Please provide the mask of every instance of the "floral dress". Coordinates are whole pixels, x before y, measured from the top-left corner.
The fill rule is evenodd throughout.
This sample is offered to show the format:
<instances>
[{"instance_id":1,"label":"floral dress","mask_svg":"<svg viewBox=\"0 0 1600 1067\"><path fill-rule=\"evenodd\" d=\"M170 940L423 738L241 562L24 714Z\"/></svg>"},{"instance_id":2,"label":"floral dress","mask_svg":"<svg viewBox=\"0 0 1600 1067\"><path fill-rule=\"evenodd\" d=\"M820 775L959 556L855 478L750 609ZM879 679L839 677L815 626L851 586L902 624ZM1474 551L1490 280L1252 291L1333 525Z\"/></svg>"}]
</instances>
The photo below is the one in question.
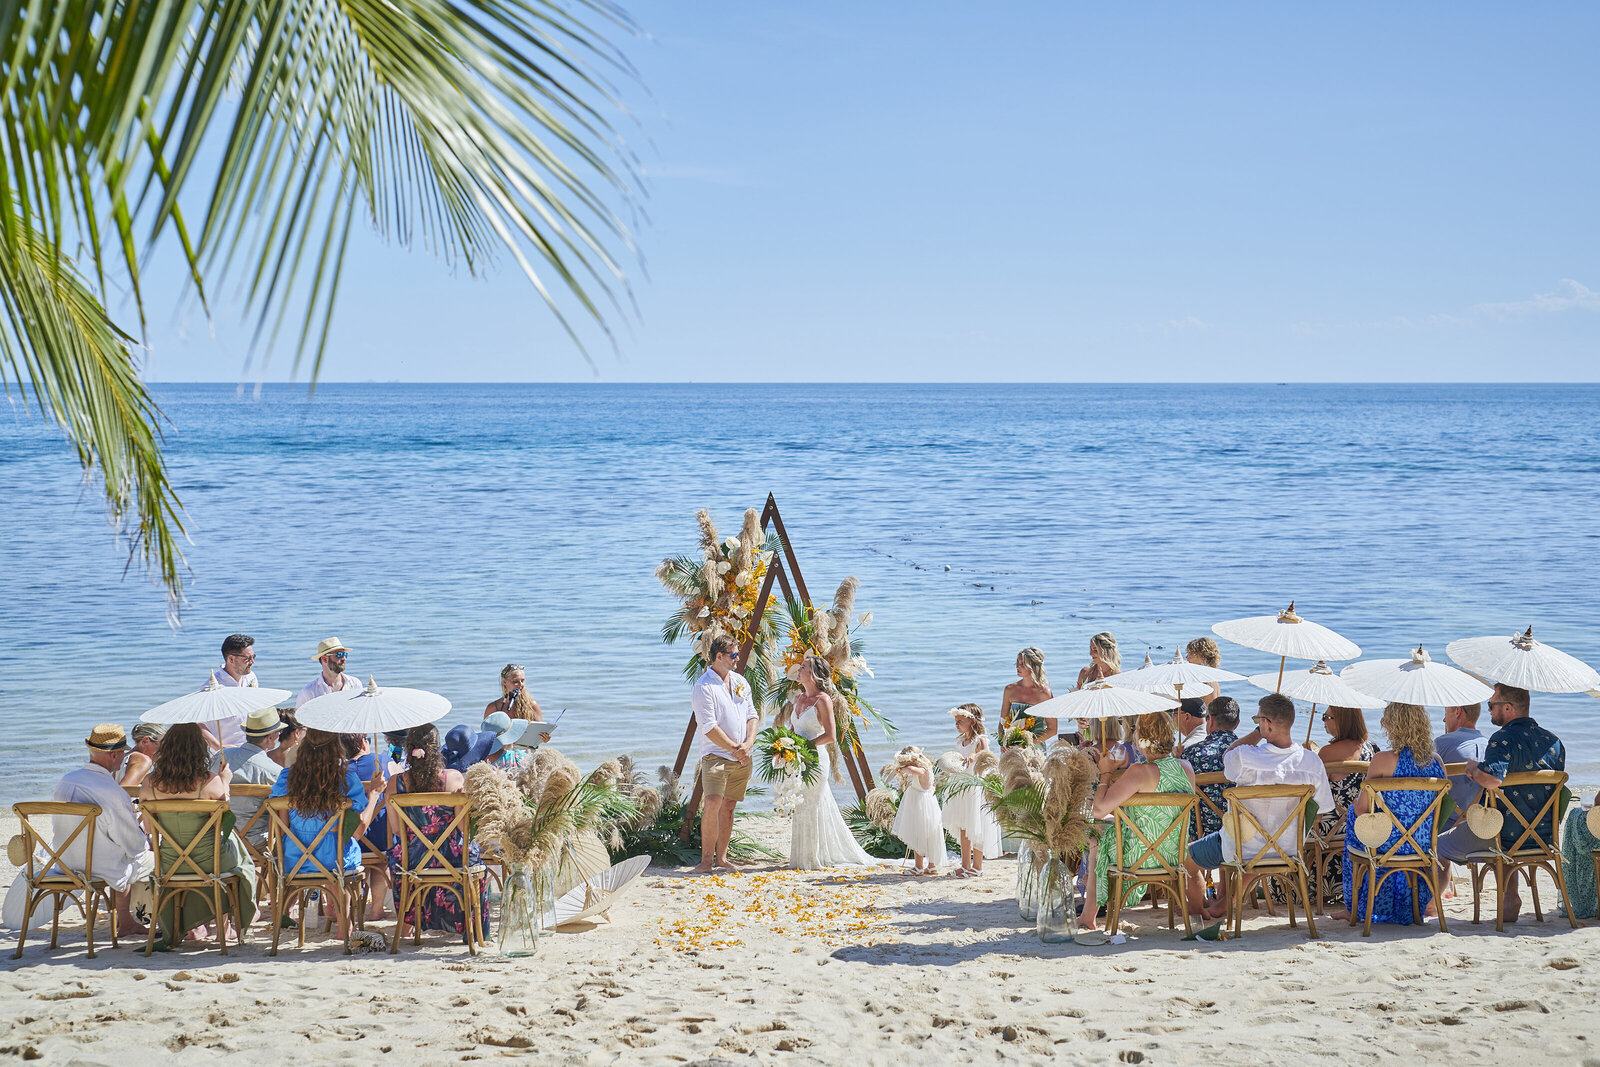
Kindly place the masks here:
<instances>
[{"instance_id":1,"label":"floral dress","mask_svg":"<svg viewBox=\"0 0 1600 1067\"><path fill-rule=\"evenodd\" d=\"M1171 826L1179 809L1164 807L1137 807L1128 809L1129 818L1149 840L1154 841ZM1172 756L1153 761L1159 773L1155 792L1191 794L1194 790L1181 762ZM1108 871L1115 842L1114 823L1101 831L1096 856L1096 906L1104 906L1108 899ZM1182 864L1184 857L1179 849L1184 836L1175 829L1158 847L1157 851L1169 865ZM1139 860L1147 848L1134 833L1124 834L1122 864L1130 865ZM1131 906L1143 898L1147 887L1137 884L1125 893L1124 906ZM1153 868L1157 865L1151 859L1144 866Z\"/></svg>"},{"instance_id":2,"label":"floral dress","mask_svg":"<svg viewBox=\"0 0 1600 1067\"><path fill-rule=\"evenodd\" d=\"M1561 842L1562 867L1570 903L1577 917L1581 919L1594 919L1600 911L1600 902L1597 898L1594 866L1591 858L1593 850L1600 848L1600 842L1589 830L1587 824L1588 810L1574 804L1567 816Z\"/></svg>"},{"instance_id":3,"label":"floral dress","mask_svg":"<svg viewBox=\"0 0 1600 1067\"><path fill-rule=\"evenodd\" d=\"M468 939L466 917L459 900L449 889L438 887L425 892L420 899L421 918L420 929L452 931L461 934L464 942ZM458 810L447 806L425 806L406 809L418 830L436 845ZM439 850L454 864L461 863L463 839L458 829ZM409 846L410 866L415 870L429 854L423 842L408 834L406 839ZM483 936L489 936L487 879L479 885L479 906L483 921ZM400 862L400 842L397 834L389 850L390 870L398 873ZM479 846L474 843L467 850L468 865L479 863ZM402 886L397 876L394 880L393 894L396 910L400 908ZM405 779L396 783L399 793L408 792ZM406 916L406 921L415 922L417 917L414 911Z\"/></svg>"},{"instance_id":4,"label":"floral dress","mask_svg":"<svg viewBox=\"0 0 1600 1067\"><path fill-rule=\"evenodd\" d=\"M1365 775L1357 772L1329 782L1334 802L1333 811L1319 813L1315 826L1315 834L1324 841L1337 842L1346 825L1348 812L1359 796ZM1325 906L1336 907L1344 902L1345 883L1343 858L1341 852L1335 847L1325 853L1321 872L1311 872L1312 877L1322 877L1321 898ZM1370 762L1379 749L1370 739L1363 742L1359 752L1352 756L1348 762ZM1286 898L1280 885L1274 878L1271 891L1274 902L1283 903Z\"/></svg>"},{"instance_id":5,"label":"floral dress","mask_svg":"<svg viewBox=\"0 0 1600 1067\"><path fill-rule=\"evenodd\" d=\"M1413 922L1412 881L1406 874L1395 874L1378 886L1373 913L1373 922L1409 925ZM1432 816L1422 817L1436 794L1407 790L1383 791L1384 801L1397 819L1411 830L1417 842L1428 842L1433 834ZM1347 812L1341 889L1345 900L1353 902L1351 914L1365 915L1367 891L1364 876L1353 895L1351 886L1354 869L1349 853L1365 848L1355 833L1356 814L1352 803ZM1408 746L1399 751L1393 778L1445 778L1442 762L1436 757L1419 769ZM1416 886L1418 914L1431 902L1431 890L1419 880ZM1400 838L1399 830L1391 830L1389 837L1380 847L1380 851L1392 848ZM1397 855L1417 855L1417 851L1408 840ZM1386 869L1380 867L1376 875L1382 879Z\"/></svg>"}]
</instances>

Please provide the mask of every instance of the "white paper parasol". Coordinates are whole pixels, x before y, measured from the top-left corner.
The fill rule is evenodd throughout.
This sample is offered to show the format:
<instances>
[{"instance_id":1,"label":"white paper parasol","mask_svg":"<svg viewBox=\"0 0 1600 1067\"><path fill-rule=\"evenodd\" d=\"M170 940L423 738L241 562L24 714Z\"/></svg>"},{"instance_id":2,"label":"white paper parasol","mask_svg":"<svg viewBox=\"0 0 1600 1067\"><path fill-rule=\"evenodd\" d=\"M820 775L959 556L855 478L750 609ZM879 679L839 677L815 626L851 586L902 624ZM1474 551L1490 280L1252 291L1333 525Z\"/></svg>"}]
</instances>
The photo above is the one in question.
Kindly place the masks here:
<instances>
[{"instance_id":1,"label":"white paper parasol","mask_svg":"<svg viewBox=\"0 0 1600 1067\"><path fill-rule=\"evenodd\" d=\"M451 710L451 702L443 696L422 690L398 687L378 687L370 676L366 689L345 689L312 699L298 709L296 717L301 725L330 732L360 734L400 730L437 721Z\"/></svg>"},{"instance_id":2,"label":"white paper parasol","mask_svg":"<svg viewBox=\"0 0 1600 1067\"><path fill-rule=\"evenodd\" d=\"M140 717L143 722L159 724L208 723L236 716L246 716L257 710L275 706L292 695L289 691L258 687L221 686L213 677L208 677L207 683L201 690L176 698L146 712Z\"/></svg>"},{"instance_id":3,"label":"white paper parasol","mask_svg":"<svg viewBox=\"0 0 1600 1067\"><path fill-rule=\"evenodd\" d=\"M1457 640L1446 646L1447 655L1461 668L1481 678L1535 692L1560 694L1585 692L1600 688L1600 673L1577 658L1534 639L1530 626L1523 634L1515 636L1496 636Z\"/></svg>"},{"instance_id":4,"label":"white paper parasol","mask_svg":"<svg viewBox=\"0 0 1600 1067\"><path fill-rule=\"evenodd\" d=\"M573 837L562 846L555 868L551 876L551 891L558 899L576 887L580 887L601 877L612 864L608 851L598 836L592 833L582 833Z\"/></svg>"},{"instance_id":5,"label":"white paper parasol","mask_svg":"<svg viewBox=\"0 0 1600 1067\"><path fill-rule=\"evenodd\" d=\"M1383 708L1387 702L1358 691L1347 681L1334 673L1324 661L1318 661L1311 669L1284 673L1281 677L1274 671L1251 676L1247 679L1252 685L1270 692L1279 692L1286 696L1326 706L1371 709Z\"/></svg>"},{"instance_id":6,"label":"white paper parasol","mask_svg":"<svg viewBox=\"0 0 1600 1067\"><path fill-rule=\"evenodd\" d=\"M1113 675L1105 679L1113 686L1166 696L1176 693L1180 700L1186 688L1190 696L1209 691L1212 683L1243 680L1244 676L1218 668L1187 662L1180 651L1175 651L1172 661L1156 665L1150 664L1147 653L1145 665L1135 670Z\"/></svg>"},{"instance_id":7,"label":"white paper parasol","mask_svg":"<svg viewBox=\"0 0 1600 1067\"><path fill-rule=\"evenodd\" d=\"M576 887L558 899L555 904L556 926L560 926L581 921L605 912L625 898L625 892L646 870L650 861L650 856L634 856L610 867L597 878Z\"/></svg>"},{"instance_id":8,"label":"white paper parasol","mask_svg":"<svg viewBox=\"0 0 1600 1067\"><path fill-rule=\"evenodd\" d=\"M1292 600L1289 607L1275 616L1255 616L1218 623L1211 628L1214 634L1236 644L1280 656L1280 676L1287 658L1342 661L1354 659L1362 654L1359 646L1328 628L1298 617Z\"/></svg>"},{"instance_id":9,"label":"white paper parasol","mask_svg":"<svg viewBox=\"0 0 1600 1067\"><path fill-rule=\"evenodd\" d=\"M1445 664L1434 662L1426 651L1419 647L1408 659L1362 661L1349 665L1340 672L1340 677L1358 691L1382 700L1432 707L1459 706L1483 701L1491 695L1492 688L1466 672Z\"/></svg>"},{"instance_id":10,"label":"white paper parasol","mask_svg":"<svg viewBox=\"0 0 1600 1067\"><path fill-rule=\"evenodd\" d=\"M1027 714L1034 718L1087 719L1136 716L1153 712L1168 711L1178 707L1178 701L1162 695L1114 686L1107 680L1099 680L1081 689L1048 699L1027 709Z\"/></svg>"}]
</instances>

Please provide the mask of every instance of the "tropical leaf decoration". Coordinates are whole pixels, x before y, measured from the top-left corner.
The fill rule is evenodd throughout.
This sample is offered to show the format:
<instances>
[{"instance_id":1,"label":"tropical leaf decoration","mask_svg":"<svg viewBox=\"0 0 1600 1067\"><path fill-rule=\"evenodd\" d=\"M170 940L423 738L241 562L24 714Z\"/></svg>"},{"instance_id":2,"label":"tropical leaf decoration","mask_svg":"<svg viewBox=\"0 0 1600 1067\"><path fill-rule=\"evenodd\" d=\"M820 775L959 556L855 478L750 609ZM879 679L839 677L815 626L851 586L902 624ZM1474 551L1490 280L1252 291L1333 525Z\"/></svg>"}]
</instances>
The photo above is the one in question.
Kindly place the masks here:
<instances>
[{"instance_id":1,"label":"tropical leaf decoration","mask_svg":"<svg viewBox=\"0 0 1600 1067\"><path fill-rule=\"evenodd\" d=\"M841 743L858 752L862 746L860 734L863 723L876 726L892 739L894 724L861 694L860 678L872 676L860 631L870 625L873 615L869 612L857 618L853 611L859 583L852 575L841 583L831 603L821 609L786 598L781 618L782 632L781 676L774 689L773 700L780 707L790 706L800 691L798 673L801 662L809 655L818 655L827 661L844 709L835 708L835 729Z\"/></svg>"},{"instance_id":2,"label":"tropical leaf decoration","mask_svg":"<svg viewBox=\"0 0 1600 1067\"><path fill-rule=\"evenodd\" d=\"M758 710L766 708L775 671L771 655L779 630L774 611L758 621L755 616L756 603L771 560L781 546L775 534L762 535L757 510L747 509L738 537L721 538L708 510L702 509L695 514L701 532L698 555L681 554L664 559L654 573L665 589L680 600L680 606L662 627L662 640L669 645L689 637L694 645L683 672L691 682L707 669L709 644L718 635L729 635L742 647L750 642L750 656L739 668L752 688L752 699Z\"/></svg>"},{"instance_id":3,"label":"tropical leaf decoration","mask_svg":"<svg viewBox=\"0 0 1600 1067\"><path fill-rule=\"evenodd\" d=\"M808 787L814 785L820 772L820 757L816 747L810 740L791 730L781 726L770 726L757 735L755 769L763 781L779 781L791 777L797 777Z\"/></svg>"},{"instance_id":4,"label":"tropical leaf decoration","mask_svg":"<svg viewBox=\"0 0 1600 1067\"><path fill-rule=\"evenodd\" d=\"M452 269L481 275L499 255L512 260L581 351L580 325L611 334L606 320L630 307L623 265L641 190L637 163L613 120L627 115L618 87L636 76L609 36L634 34L633 24L608 0L152 0L8 0L0 9L0 288L7 322L0 326L0 383L64 431L87 475L101 475L111 520L131 543L131 558L166 585L174 613L182 597L181 508L163 470L158 411L140 386L131 338L142 335L147 316L146 269L163 252L180 256L191 292L208 316L215 292L236 293L251 335L252 362L265 363L282 334L316 380L352 234L358 223L405 247L422 245ZM126 297L137 321L116 325L104 309Z\"/></svg>"}]
</instances>

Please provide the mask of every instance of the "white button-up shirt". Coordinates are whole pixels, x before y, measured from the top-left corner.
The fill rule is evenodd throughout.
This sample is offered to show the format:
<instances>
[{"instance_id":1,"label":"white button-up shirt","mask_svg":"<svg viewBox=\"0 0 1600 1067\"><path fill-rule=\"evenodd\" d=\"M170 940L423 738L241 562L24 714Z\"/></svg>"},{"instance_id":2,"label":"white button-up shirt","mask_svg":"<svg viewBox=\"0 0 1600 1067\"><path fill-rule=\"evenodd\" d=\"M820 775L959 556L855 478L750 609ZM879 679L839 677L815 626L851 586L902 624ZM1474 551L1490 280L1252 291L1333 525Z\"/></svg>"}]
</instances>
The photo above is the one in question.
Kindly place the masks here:
<instances>
[{"instance_id":1,"label":"white button-up shirt","mask_svg":"<svg viewBox=\"0 0 1600 1067\"><path fill-rule=\"evenodd\" d=\"M336 688L328 685L320 672L316 679L302 689L297 697L295 706L296 710L310 700L327 694L353 688L360 688L361 684L358 679L346 673L339 676L342 684Z\"/></svg>"},{"instance_id":2,"label":"white button-up shirt","mask_svg":"<svg viewBox=\"0 0 1600 1067\"><path fill-rule=\"evenodd\" d=\"M119 891L125 891L135 878L148 875L153 869L153 857L131 799L110 771L95 763L89 763L63 776L51 797L54 802L93 804L101 807L101 815L97 818L94 837L93 876L104 880ZM79 872L84 870L88 836L81 835L61 854L68 867ZM66 839L79 822L75 816L53 816L54 841L58 843Z\"/></svg>"},{"instance_id":3,"label":"white button-up shirt","mask_svg":"<svg viewBox=\"0 0 1600 1067\"><path fill-rule=\"evenodd\" d=\"M727 682L713 670L708 667L694 685L690 698L700 740L699 752L701 756L716 755L725 759L735 759L733 753L711 741L708 734L713 727L719 727L735 744L744 740L748 722L757 718L750 696L749 683L736 672L730 672ZM736 696L735 686L743 692Z\"/></svg>"},{"instance_id":4,"label":"white button-up shirt","mask_svg":"<svg viewBox=\"0 0 1600 1067\"><path fill-rule=\"evenodd\" d=\"M213 727L219 743L223 748L235 747L244 744L243 720L242 716L231 716L217 721ZM258 687L258 681L253 671L248 671L244 677L236 680L223 665L212 672L212 677L218 685L229 687Z\"/></svg>"},{"instance_id":5,"label":"white button-up shirt","mask_svg":"<svg viewBox=\"0 0 1600 1067\"><path fill-rule=\"evenodd\" d=\"M1314 798L1320 815L1332 811L1335 805L1325 767L1318 754L1296 744L1281 749L1264 740L1255 745L1235 748L1225 753L1222 766L1227 779L1238 786L1314 785ZM1270 834L1293 812L1296 802L1291 799L1264 799L1247 802L1250 812ZM1229 831L1228 820L1224 818L1221 841L1224 858L1232 860L1242 856ZM1254 833L1245 842L1242 858L1253 859L1265 848L1266 842L1260 834ZM1301 843L1293 833L1287 833L1278 839L1277 845L1290 856L1297 855Z\"/></svg>"}]
</instances>

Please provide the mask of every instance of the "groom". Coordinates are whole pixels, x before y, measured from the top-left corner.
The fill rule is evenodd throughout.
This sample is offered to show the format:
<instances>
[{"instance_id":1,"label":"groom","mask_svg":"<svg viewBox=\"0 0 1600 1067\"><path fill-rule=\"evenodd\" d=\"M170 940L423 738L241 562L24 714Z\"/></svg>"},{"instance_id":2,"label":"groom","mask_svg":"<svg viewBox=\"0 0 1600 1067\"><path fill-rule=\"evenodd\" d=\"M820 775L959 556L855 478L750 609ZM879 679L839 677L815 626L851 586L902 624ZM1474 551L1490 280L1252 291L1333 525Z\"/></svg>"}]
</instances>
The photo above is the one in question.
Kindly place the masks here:
<instances>
[{"instance_id":1,"label":"groom","mask_svg":"<svg viewBox=\"0 0 1600 1067\"><path fill-rule=\"evenodd\" d=\"M747 682L734 669L736 658L734 639L724 634L713 638L709 650L710 665L695 683L691 700L700 746L698 772L704 794L704 811L702 823L702 859L696 871L707 874L718 866L737 869L726 857L737 802L744 798L752 768L751 756L758 720Z\"/></svg>"}]
</instances>

